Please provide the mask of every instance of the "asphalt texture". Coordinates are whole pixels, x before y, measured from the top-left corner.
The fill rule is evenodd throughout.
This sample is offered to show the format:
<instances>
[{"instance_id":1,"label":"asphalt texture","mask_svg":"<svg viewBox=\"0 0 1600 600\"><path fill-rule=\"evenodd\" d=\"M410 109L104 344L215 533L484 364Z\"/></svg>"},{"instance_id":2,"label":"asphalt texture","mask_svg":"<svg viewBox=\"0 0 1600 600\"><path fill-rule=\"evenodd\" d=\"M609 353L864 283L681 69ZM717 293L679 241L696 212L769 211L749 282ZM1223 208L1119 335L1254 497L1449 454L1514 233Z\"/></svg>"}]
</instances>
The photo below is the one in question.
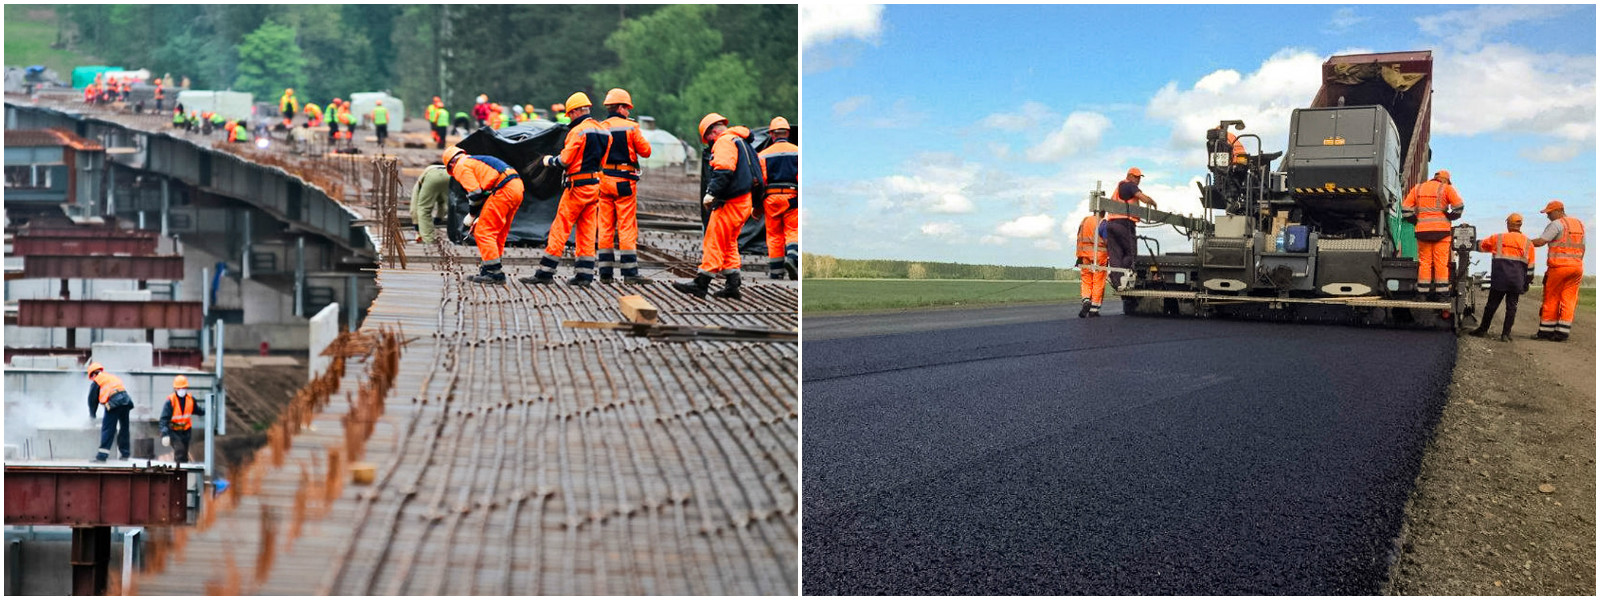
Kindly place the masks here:
<instances>
[{"instance_id":1,"label":"asphalt texture","mask_svg":"<svg viewBox=\"0 0 1600 600\"><path fill-rule=\"evenodd\" d=\"M813 340L812 330L878 332L916 328L904 321L884 328L873 316L806 319L803 347L803 593L830 594L1374 594L1381 590L1423 450L1446 398L1456 344L1450 333L1192 319L1112 316L1082 320L1058 307L1035 320L905 333ZM963 311L938 311L925 314L932 323L960 324ZM992 312L976 318L1002 322Z\"/></svg>"}]
</instances>

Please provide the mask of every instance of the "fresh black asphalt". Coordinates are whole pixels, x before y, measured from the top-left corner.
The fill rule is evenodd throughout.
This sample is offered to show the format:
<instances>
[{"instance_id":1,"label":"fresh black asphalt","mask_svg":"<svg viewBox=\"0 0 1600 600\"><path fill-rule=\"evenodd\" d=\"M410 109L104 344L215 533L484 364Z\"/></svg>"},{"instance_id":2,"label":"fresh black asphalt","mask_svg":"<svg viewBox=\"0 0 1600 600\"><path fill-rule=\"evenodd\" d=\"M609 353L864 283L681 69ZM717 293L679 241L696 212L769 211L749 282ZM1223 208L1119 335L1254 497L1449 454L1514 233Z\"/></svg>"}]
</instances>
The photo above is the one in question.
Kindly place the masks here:
<instances>
[{"instance_id":1,"label":"fresh black asphalt","mask_svg":"<svg viewBox=\"0 0 1600 600\"><path fill-rule=\"evenodd\" d=\"M1381 590L1421 454L1445 399L1454 361L1454 339L1447 333L1265 323L1116 316L1081 320L1060 309L1044 320L803 342L803 590L804 594L1372 594ZM872 315L830 320L836 335L854 319L873 334ZM959 324L961 311L940 311L931 318Z\"/></svg>"}]
</instances>

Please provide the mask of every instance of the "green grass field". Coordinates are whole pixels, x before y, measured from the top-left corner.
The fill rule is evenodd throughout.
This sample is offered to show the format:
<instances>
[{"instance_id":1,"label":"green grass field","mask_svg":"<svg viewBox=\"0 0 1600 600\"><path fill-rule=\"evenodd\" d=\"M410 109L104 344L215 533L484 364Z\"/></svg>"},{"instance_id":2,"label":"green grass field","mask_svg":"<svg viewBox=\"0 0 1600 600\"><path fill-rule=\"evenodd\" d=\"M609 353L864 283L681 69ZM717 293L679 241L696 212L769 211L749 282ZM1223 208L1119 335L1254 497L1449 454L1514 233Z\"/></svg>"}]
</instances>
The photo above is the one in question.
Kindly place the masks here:
<instances>
[{"instance_id":1,"label":"green grass field","mask_svg":"<svg viewBox=\"0 0 1600 600\"><path fill-rule=\"evenodd\" d=\"M970 306L1037 302L1078 303L1079 282L1049 281L922 280L862 279L829 279L807 278L803 285L803 310L808 314L848 311L864 311L946 306Z\"/></svg>"},{"instance_id":2,"label":"green grass field","mask_svg":"<svg viewBox=\"0 0 1600 600\"><path fill-rule=\"evenodd\" d=\"M6 65L22 67L34 65L42 65L55 70L63 81L70 80L73 68L84 65L100 64L96 59L71 51L50 48L57 38L56 16L53 8L47 5L8 5L4 6L4 61Z\"/></svg>"}]
</instances>

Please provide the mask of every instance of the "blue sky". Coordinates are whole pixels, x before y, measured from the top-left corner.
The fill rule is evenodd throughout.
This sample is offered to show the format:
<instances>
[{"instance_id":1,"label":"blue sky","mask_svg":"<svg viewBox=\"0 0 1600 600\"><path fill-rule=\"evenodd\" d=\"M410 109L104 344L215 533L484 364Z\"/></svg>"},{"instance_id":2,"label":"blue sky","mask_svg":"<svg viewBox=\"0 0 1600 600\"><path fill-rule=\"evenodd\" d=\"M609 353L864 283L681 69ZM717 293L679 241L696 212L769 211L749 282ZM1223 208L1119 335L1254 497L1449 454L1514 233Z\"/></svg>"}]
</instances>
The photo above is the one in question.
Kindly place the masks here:
<instances>
[{"instance_id":1,"label":"blue sky","mask_svg":"<svg viewBox=\"0 0 1600 600\"><path fill-rule=\"evenodd\" d=\"M1449 169L1468 207L1464 217L1484 234L1501 231L1506 213L1522 211L1534 233L1546 222L1537 212L1551 198L1562 199L1574 216L1595 223L1595 6L1324 5L1174 6L802 6L806 197L802 211L805 251L833 256L1069 267L1076 224L1086 213L1086 193L1100 181L1111 187L1131 165L1146 172L1144 187L1165 209L1199 214L1194 182L1203 175L1202 132L1222 118L1240 118L1272 151L1284 148L1291 109L1308 105L1319 86L1320 64L1333 54L1422 50L1435 52L1431 169ZM1187 244L1168 229L1162 244L1169 249Z\"/></svg>"}]
</instances>

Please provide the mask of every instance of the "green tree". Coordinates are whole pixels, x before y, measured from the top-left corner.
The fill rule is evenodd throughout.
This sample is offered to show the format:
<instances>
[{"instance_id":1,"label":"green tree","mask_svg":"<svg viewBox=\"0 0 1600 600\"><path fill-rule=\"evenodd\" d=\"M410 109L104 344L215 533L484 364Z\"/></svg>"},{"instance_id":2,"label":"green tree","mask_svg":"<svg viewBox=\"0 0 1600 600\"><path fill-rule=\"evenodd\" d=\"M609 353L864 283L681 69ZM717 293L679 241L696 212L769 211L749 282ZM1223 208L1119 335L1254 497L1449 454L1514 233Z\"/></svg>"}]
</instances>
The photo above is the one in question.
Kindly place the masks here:
<instances>
[{"instance_id":1,"label":"green tree","mask_svg":"<svg viewBox=\"0 0 1600 600\"><path fill-rule=\"evenodd\" d=\"M649 114L656 117L658 126L684 139L694 140L699 116L692 114L703 107L685 104L684 93L695 81L705 63L715 58L722 45L722 34L710 26L720 7L709 5L676 5L663 8L649 15L628 20L605 40L605 46L615 52L620 61L616 67L598 72L594 77L597 86L627 88L639 105L639 114Z\"/></svg>"},{"instance_id":2,"label":"green tree","mask_svg":"<svg viewBox=\"0 0 1600 600\"><path fill-rule=\"evenodd\" d=\"M295 30L269 19L245 38L238 46L238 75L233 89L252 93L259 99L271 100L286 87L306 87L306 61L295 41Z\"/></svg>"}]
</instances>

